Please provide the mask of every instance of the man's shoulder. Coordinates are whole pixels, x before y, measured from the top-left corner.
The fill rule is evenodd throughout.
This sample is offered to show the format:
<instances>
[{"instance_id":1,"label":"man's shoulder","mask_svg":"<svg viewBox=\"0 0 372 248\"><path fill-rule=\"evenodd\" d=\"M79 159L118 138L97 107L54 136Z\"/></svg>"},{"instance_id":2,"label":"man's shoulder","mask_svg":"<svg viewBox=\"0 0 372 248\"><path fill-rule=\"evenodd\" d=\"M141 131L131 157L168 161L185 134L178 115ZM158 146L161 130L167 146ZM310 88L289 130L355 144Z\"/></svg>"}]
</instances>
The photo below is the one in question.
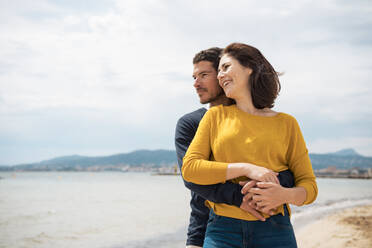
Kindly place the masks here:
<instances>
[{"instance_id":1,"label":"man's shoulder","mask_svg":"<svg viewBox=\"0 0 372 248\"><path fill-rule=\"evenodd\" d=\"M203 108L201 108L186 114L181 117L178 122L195 122L193 121L199 122L207 111L207 109Z\"/></svg>"},{"instance_id":2,"label":"man's shoulder","mask_svg":"<svg viewBox=\"0 0 372 248\"><path fill-rule=\"evenodd\" d=\"M179 119L176 126L176 139L181 137L183 138L188 135L192 139L198 127L199 123L207 111L204 107L194 111L186 114Z\"/></svg>"}]
</instances>

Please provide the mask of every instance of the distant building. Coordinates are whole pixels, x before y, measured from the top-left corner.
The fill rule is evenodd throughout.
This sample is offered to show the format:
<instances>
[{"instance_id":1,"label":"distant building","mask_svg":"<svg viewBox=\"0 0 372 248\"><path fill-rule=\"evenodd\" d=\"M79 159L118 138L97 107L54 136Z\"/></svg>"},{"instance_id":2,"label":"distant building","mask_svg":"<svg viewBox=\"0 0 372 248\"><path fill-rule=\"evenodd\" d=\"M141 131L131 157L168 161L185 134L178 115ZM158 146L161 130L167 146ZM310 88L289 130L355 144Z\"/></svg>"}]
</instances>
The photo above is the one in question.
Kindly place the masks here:
<instances>
[{"instance_id":1,"label":"distant building","mask_svg":"<svg viewBox=\"0 0 372 248\"><path fill-rule=\"evenodd\" d=\"M372 178L372 168L368 168L367 170L367 174L369 178Z\"/></svg>"},{"instance_id":2,"label":"distant building","mask_svg":"<svg viewBox=\"0 0 372 248\"><path fill-rule=\"evenodd\" d=\"M356 167L349 169L339 169L338 170L336 166L329 166L329 167L317 170L315 170L315 175L318 177L323 177L342 178L372 178L372 168L364 169Z\"/></svg>"}]
</instances>

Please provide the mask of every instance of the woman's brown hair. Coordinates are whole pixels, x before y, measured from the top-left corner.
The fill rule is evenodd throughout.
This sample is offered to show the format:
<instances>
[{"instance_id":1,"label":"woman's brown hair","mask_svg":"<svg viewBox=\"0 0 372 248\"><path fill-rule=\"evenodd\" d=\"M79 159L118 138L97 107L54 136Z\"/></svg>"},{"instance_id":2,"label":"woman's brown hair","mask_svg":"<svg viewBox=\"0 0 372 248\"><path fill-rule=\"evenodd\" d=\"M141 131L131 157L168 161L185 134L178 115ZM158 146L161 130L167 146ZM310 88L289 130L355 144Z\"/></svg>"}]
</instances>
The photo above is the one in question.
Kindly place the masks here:
<instances>
[{"instance_id":1,"label":"woman's brown hair","mask_svg":"<svg viewBox=\"0 0 372 248\"><path fill-rule=\"evenodd\" d=\"M274 107L274 102L278 95L281 88L280 82L279 81L278 74L271 65L257 48L241 43L232 43L223 50L222 55L226 54L232 57L238 61L243 66L248 67L253 70L250 76L248 84L249 85L253 103L257 109L270 108Z\"/></svg>"}]
</instances>

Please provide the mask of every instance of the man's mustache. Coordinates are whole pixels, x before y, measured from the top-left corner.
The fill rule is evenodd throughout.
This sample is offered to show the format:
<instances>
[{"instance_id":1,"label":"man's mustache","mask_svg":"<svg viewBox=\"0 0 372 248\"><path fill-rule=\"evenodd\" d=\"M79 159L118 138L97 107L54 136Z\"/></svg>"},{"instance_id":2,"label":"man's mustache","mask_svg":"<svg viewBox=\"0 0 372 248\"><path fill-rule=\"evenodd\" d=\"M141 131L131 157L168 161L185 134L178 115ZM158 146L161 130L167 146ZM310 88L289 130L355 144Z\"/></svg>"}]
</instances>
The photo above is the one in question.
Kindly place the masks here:
<instances>
[{"instance_id":1,"label":"man's mustache","mask_svg":"<svg viewBox=\"0 0 372 248\"><path fill-rule=\"evenodd\" d=\"M197 88L196 91L199 92L207 92L207 89L205 88Z\"/></svg>"}]
</instances>

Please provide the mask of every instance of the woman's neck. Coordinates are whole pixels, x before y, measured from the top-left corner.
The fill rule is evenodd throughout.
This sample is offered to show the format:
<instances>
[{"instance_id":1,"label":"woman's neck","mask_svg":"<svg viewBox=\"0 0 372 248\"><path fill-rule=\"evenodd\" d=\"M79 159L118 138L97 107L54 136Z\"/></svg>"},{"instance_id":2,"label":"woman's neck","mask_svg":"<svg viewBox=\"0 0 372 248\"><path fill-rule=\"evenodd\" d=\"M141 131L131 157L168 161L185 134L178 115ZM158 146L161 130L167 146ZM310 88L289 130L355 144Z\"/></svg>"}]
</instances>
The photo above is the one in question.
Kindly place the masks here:
<instances>
[{"instance_id":1,"label":"woman's neck","mask_svg":"<svg viewBox=\"0 0 372 248\"><path fill-rule=\"evenodd\" d=\"M259 113L259 109L255 108L255 107L252 100L250 95L246 96L245 96L238 99L235 99L237 108L238 108L243 111L250 114L257 114L258 111Z\"/></svg>"},{"instance_id":2,"label":"woman's neck","mask_svg":"<svg viewBox=\"0 0 372 248\"><path fill-rule=\"evenodd\" d=\"M251 98L250 95L242 98L236 99L235 98L237 108L247 113L252 115L269 116L273 116L277 114L278 113L274 111L269 108L259 109L258 109L255 107Z\"/></svg>"}]
</instances>

